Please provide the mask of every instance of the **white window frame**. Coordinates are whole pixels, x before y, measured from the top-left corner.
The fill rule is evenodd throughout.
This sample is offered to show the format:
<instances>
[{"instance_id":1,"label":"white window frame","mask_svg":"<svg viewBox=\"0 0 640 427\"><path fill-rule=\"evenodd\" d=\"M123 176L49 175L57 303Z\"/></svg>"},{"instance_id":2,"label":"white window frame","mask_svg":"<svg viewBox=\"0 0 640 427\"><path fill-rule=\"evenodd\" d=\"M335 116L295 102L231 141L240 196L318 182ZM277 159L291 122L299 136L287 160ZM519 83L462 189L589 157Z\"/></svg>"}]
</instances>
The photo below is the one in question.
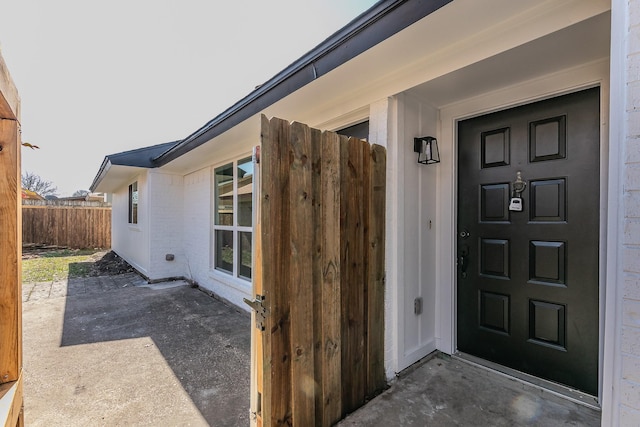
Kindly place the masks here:
<instances>
[{"instance_id":1,"label":"white window frame","mask_svg":"<svg viewBox=\"0 0 640 427\"><path fill-rule=\"evenodd\" d=\"M255 194L256 181L255 172L255 162L251 153L246 154L212 167L211 180L212 209L211 222L211 236L210 267L211 271L238 279L250 284L253 278L241 275L240 267L241 263L240 240L240 233L245 232L251 233L251 243L253 247L253 229L255 205L254 197L252 197L252 210L251 217L252 225L248 226L242 226L238 224L239 220L238 173L238 164L242 164L247 160L251 161L254 165L254 169L252 181L252 194ZM229 166L231 165L233 172L233 216L232 225L221 225L216 223L218 205L216 179L216 170ZM231 231L233 234L233 256L232 271L217 267L216 262L217 251L216 238L217 231ZM251 269L252 276L253 274L253 251L252 250Z\"/></svg>"}]
</instances>

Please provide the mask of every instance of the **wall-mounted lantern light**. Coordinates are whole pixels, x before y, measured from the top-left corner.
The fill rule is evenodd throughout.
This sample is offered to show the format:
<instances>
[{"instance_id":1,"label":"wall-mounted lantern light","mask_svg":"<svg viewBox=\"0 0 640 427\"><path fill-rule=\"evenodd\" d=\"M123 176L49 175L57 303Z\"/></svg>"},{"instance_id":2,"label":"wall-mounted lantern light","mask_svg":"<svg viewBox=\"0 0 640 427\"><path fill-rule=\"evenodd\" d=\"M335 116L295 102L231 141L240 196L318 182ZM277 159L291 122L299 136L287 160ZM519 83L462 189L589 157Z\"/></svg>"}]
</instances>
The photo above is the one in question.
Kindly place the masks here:
<instances>
[{"instance_id":1,"label":"wall-mounted lantern light","mask_svg":"<svg viewBox=\"0 0 640 427\"><path fill-rule=\"evenodd\" d=\"M418 137L414 138L414 152L418 153L418 163L423 164L428 164L439 163L440 159L437 144L437 139L430 136L424 137Z\"/></svg>"}]
</instances>

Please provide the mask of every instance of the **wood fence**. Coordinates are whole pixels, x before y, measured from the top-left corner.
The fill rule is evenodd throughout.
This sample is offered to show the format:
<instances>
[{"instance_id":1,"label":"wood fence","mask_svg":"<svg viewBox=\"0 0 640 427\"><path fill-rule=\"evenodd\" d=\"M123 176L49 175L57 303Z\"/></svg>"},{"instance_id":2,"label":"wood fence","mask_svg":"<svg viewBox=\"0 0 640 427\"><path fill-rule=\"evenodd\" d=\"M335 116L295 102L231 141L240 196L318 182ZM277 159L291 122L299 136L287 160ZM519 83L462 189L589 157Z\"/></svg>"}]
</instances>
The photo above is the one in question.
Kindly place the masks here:
<instances>
[{"instance_id":1,"label":"wood fence","mask_svg":"<svg viewBox=\"0 0 640 427\"><path fill-rule=\"evenodd\" d=\"M386 150L358 139L312 129L305 125L263 116L260 173L259 234L258 278L253 280L256 293L263 296L264 317L257 315L264 323L264 332L257 334L257 389L261 396L256 405L257 424L267 426L330 426L385 388L384 361L384 243Z\"/></svg>"},{"instance_id":2,"label":"wood fence","mask_svg":"<svg viewBox=\"0 0 640 427\"><path fill-rule=\"evenodd\" d=\"M22 204L22 239L24 244L42 244L60 246L72 248L111 248L111 207L89 202L85 202L74 205L44 204Z\"/></svg>"}]
</instances>

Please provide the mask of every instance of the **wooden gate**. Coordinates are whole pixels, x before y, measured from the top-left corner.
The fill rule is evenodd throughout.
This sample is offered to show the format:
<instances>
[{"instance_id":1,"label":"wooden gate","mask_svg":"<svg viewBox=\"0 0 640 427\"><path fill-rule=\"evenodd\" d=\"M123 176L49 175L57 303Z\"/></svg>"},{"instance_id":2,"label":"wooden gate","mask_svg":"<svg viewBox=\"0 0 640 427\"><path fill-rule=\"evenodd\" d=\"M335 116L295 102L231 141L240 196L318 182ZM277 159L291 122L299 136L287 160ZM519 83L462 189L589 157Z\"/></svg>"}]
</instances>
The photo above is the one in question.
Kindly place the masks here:
<instances>
[{"instance_id":1,"label":"wooden gate","mask_svg":"<svg viewBox=\"0 0 640 427\"><path fill-rule=\"evenodd\" d=\"M385 386L384 361L384 244L386 152L384 148L364 141L310 128L305 125L262 116L262 123L257 224L254 290L257 328L254 334L255 395L251 397L258 426L329 426L364 404L365 400L379 393Z\"/></svg>"}]
</instances>

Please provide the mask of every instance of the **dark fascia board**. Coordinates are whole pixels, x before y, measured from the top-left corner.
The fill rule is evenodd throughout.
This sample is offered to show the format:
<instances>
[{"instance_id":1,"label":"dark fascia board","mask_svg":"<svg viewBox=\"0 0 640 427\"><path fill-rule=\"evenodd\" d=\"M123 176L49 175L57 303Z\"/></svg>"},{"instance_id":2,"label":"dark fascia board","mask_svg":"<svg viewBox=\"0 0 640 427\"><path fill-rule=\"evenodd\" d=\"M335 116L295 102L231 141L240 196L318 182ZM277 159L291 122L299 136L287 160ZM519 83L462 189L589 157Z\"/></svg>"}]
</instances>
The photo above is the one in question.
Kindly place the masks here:
<instances>
[{"instance_id":1,"label":"dark fascia board","mask_svg":"<svg viewBox=\"0 0 640 427\"><path fill-rule=\"evenodd\" d=\"M105 156L100 168L89 189L93 191L104 177L108 164L115 165L138 167L151 168L158 167L154 164L153 159L179 143L181 141L174 141L155 145L113 154Z\"/></svg>"},{"instance_id":2,"label":"dark fascia board","mask_svg":"<svg viewBox=\"0 0 640 427\"><path fill-rule=\"evenodd\" d=\"M154 164L158 167L166 164L225 132L268 107L390 37L454 0L381 0L330 37L262 85L189 136L153 159Z\"/></svg>"},{"instance_id":3,"label":"dark fascia board","mask_svg":"<svg viewBox=\"0 0 640 427\"><path fill-rule=\"evenodd\" d=\"M153 159L160 154L181 142L179 141L174 141L141 148L113 154L105 156L110 160L112 164L118 165L143 167L150 168L156 167L153 162Z\"/></svg>"}]
</instances>

